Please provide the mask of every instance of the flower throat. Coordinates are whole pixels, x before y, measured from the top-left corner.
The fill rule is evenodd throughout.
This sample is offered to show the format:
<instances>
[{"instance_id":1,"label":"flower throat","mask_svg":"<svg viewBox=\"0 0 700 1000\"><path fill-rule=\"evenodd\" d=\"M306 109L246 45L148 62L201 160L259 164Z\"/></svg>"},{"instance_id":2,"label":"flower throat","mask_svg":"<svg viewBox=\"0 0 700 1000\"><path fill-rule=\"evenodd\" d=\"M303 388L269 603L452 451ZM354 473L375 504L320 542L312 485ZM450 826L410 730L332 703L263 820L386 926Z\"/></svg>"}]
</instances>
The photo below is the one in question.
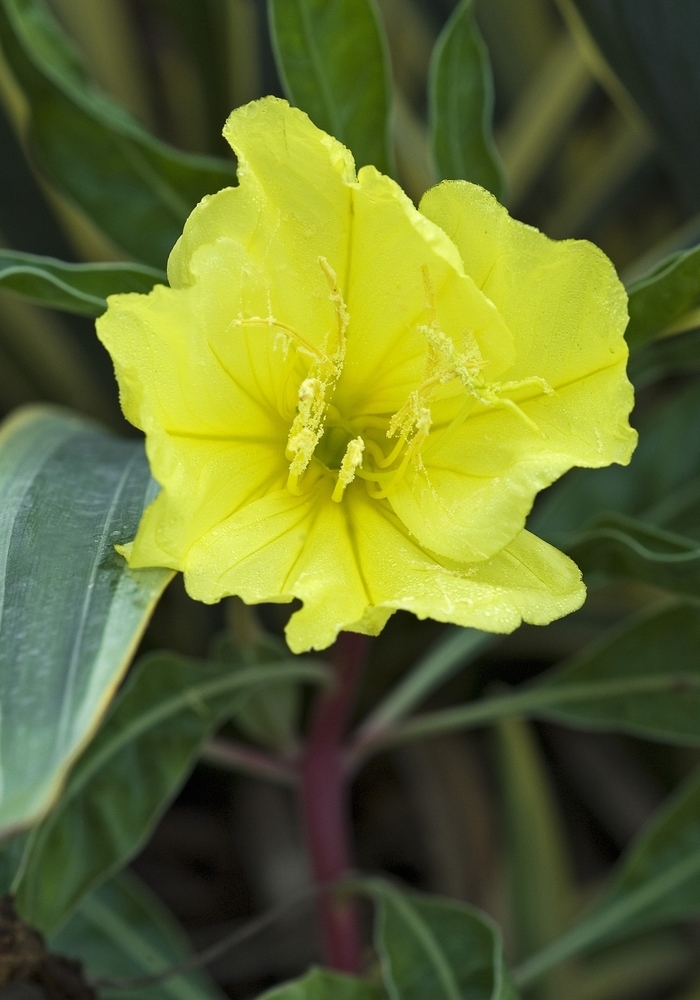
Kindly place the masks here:
<instances>
[{"instance_id":1,"label":"flower throat","mask_svg":"<svg viewBox=\"0 0 700 1000\"><path fill-rule=\"evenodd\" d=\"M348 486L357 478L364 480L370 497L387 499L400 483L410 466L424 471L423 458L447 444L477 405L511 409L534 433L541 434L540 428L506 393L530 387L551 395L553 391L544 379L534 376L520 381L486 383L481 373L488 363L483 358L472 330L463 330L461 351L439 326L431 277L426 266L421 269L426 295L427 322L418 326L428 343L424 379L394 415L342 415L331 401L343 369L350 317L335 274L325 256L318 259L327 282L335 316L335 330L330 332L323 350L316 347L296 329L271 317L235 320L232 325L272 327L293 344L297 352L311 359L310 369L298 388L296 412L291 425L284 454L290 465L286 488L296 496L306 492L322 475L335 478L332 500L340 503ZM452 382L464 400L456 415L445 425L434 429L430 404L442 388Z\"/></svg>"}]
</instances>

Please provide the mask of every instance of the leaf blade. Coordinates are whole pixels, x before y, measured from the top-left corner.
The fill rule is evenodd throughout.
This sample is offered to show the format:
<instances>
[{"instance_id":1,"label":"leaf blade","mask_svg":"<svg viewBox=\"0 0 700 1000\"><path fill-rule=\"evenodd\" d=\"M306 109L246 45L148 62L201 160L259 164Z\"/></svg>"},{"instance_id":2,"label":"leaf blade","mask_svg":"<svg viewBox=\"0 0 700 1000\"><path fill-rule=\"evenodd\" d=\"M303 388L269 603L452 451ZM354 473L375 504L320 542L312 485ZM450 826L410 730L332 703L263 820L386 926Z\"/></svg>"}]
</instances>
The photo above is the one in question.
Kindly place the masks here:
<instances>
[{"instance_id":1,"label":"leaf blade","mask_svg":"<svg viewBox=\"0 0 700 1000\"><path fill-rule=\"evenodd\" d=\"M323 969L314 969L310 970L301 978L274 988L261 996L258 1000L383 1000L386 996L382 990L368 981Z\"/></svg>"},{"instance_id":2,"label":"leaf blade","mask_svg":"<svg viewBox=\"0 0 700 1000\"><path fill-rule=\"evenodd\" d=\"M506 196L506 183L502 165L494 142L491 128L494 98L492 77L488 51L477 26L473 11L473 0L461 0L443 29L433 50L429 78L430 135L433 159L438 179L463 179L479 184L489 190L503 203Z\"/></svg>"},{"instance_id":3,"label":"leaf blade","mask_svg":"<svg viewBox=\"0 0 700 1000\"><path fill-rule=\"evenodd\" d=\"M698 303L700 299L700 247L694 247L689 250L672 254L659 264L648 274L641 277L628 288L630 320L625 335L631 350L635 350L664 329Z\"/></svg>"},{"instance_id":4,"label":"leaf blade","mask_svg":"<svg viewBox=\"0 0 700 1000\"><path fill-rule=\"evenodd\" d=\"M376 946L381 958L385 985L393 1000L421 1000L428 996L437 1000L517 1000L517 992L505 963L499 929L484 915L467 905L439 897L401 891L394 886L376 879L364 879L357 882L358 887L372 897L379 908L375 929Z\"/></svg>"},{"instance_id":5,"label":"leaf blade","mask_svg":"<svg viewBox=\"0 0 700 1000\"><path fill-rule=\"evenodd\" d=\"M184 934L160 901L131 873L123 872L90 895L64 926L49 938L49 947L83 962L89 975L102 978L136 977L166 969L188 957L190 953ZM161 984L129 990L127 995L135 1000L222 1000L223 994L203 973L195 972L168 979ZM125 995L123 991L105 991L101 995L116 997Z\"/></svg>"},{"instance_id":6,"label":"leaf blade","mask_svg":"<svg viewBox=\"0 0 700 1000\"><path fill-rule=\"evenodd\" d=\"M73 760L87 743L121 679L146 622L171 573L165 570L130 571L112 546L133 537L144 506L154 492L142 443L122 441L83 420L46 406L26 409L6 423L0 437L0 666L0 706L5 724L0 749L5 784L0 797L0 828L8 832L36 822L50 807ZM22 732L31 734L31 753L26 742Z\"/></svg>"},{"instance_id":7,"label":"leaf blade","mask_svg":"<svg viewBox=\"0 0 700 1000\"><path fill-rule=\"evenodd\" d=\"M387 48L374 0L335 0L331 3L314 0L267 0L272 43L278 70L288 99L307 113L314 123L348 146L353 154L358 168L371 164L384 173L393 174L393 155L389 131L391 106ZM361 53L363 70L358 80L357 61Z\"/></svg>"},{"instance_id":8,"label":"leaf blade","mask_svg":"<svg viewBox=\"0 0 700 1000\"><path fill-rule=\"evenodd\" d=\"M207 664L169 653L155 653L143 658L114 702L98 734L77 763L55 808L34 832L20 881L15 888L18 910L26 921L48 933L58 926L88 892L126 864L137 853L195 765L202 743L220 723L237 711L240 695L249 688L285 681L323 680L323 673L311 664L280 661L279 665L250 666L239 671L224 663Z\"/></svg>"},{"instance_id":9,"label":"leaf blade","mask_svg":"<svg viewBox=\"0 0 700 1000\"><path fill-rule=\"evenodd\" d=\"M147 293L157 283L167 283L166 273L145 265L126 263L71 264L47 257L0 248L0 285L38 304L96 318L107 309L107 295L129 292Z\"/></svg>"},{"instance_id":10,"label":"leaf blade","mask_svg":"<svg viewBox=\"0 0 700 1000\"><path fill-rule=\"evenodd\" d=\"M162 268L189 212L203 196L235 182L235 166L225 160L182 153L155 139L122 109L89 85L77 56L43 0L0 0L0 49L29 106L29 119L19 126L42 175L83 210L113 242L126 253L153 266Z\"/></svg>"}]
</instances>

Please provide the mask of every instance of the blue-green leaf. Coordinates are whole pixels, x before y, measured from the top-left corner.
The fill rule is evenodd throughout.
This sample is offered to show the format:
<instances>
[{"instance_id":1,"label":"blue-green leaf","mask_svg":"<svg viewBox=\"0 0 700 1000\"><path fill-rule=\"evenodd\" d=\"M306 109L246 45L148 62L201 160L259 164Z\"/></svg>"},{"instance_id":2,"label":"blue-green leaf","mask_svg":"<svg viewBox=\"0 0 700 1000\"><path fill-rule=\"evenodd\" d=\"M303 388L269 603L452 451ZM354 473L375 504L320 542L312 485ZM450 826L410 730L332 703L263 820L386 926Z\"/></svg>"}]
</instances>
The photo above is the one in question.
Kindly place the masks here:
<instances>
[{"instance_id":1,"label":"blue-green leaf","mask_svg":"<svg viewBox=\"0 0 700 1000\"><path fill-rule=\"evenodd\" d=\"M429 82L430 134L435 168L438 179L463 179L479 184L491 191L501 201L505 201L506 185L502 165L492 136L493 83L488 52L475 20L473 0L460 0L440 35L433 52Z\"/></svg>"},{"instance_id":2,"label":"blue-green leaf","mask_svg":"<svg viewBox=\"0 0 700 1000\"><path fill-rule=\"evenodd\" d=\"M122 441L89 422L46 406L23 410L6 423L0 435L0 759L3 781L0 793L0 830L8 832L39 821L56 798L70 766L90 739L121 680L153 608L171 574L163 569L131 571L113 545L133 538L145 504L156 494L141 441Z\"/></svg>"},{"instance_id":3,"label":"blue-green leaf","mask_svg":"<svg viewBox=\"0 0 700 1000\"><path fill-rule=\"evenodd\" d=\"M656 381L671 376L698 374L700 370L700 326L671 336L658 338L645 343L640 350L633 352L628 364L628 376L638 391Z\"/></svg>"},{"instance_id":4,"label":"blue-green leaf","mask_svg":"<svg viewBox=\"0 0 700 1000\"><path fill-rule=\"evenodd\" d=\"M393 173L393 157L390 134L390 77L387 49L374 0L267 0L272 39L278 69L288 99L307 113L315 124L343 142L354 155L357 167L372 164L385 173Z\"/></svg>"},{"instance_id":5,"label":"blue-green leaf","mask_svg":"<svg viewBox=\"0 0 700 1000\"><path fill-rule=\"evenodd\" d=\"M696 873L664 892L660 892L653 902L641 909L624 925L625 933L634 933L652 926L695 919L700 915L700 772L695 772L670 798L630 847L621 861L610 888L603 901L603 908L613 905L646 885L653 880L666 879L669 885L674 882L678 866L696 863Z\"/></svg>"},{"instance_id":6,"label":"blue-green leaf","mask_svg":"<svg viewBox=\"0 0 700 1000\"><path fill-rule=\"evenodd\" d=\"M107 309L107 295L128 292L148 293L157 282L167 283L166 273L145 265L130 263L71 264L51 258L0 248L0 287L6 288L41 305L93 317L98 316Z\"/></svg>"}]
</instances>

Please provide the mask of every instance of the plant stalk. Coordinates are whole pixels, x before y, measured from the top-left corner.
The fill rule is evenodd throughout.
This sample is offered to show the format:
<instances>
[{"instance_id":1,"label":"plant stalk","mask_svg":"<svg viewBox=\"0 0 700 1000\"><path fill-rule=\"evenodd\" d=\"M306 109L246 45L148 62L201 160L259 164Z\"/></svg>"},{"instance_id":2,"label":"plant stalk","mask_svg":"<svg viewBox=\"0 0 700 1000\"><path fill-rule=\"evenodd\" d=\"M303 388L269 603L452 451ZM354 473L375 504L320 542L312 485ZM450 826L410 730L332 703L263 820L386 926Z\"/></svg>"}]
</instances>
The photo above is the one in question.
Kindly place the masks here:
<instances>
[{"instance_id":1,"label":"plant stalk","mask_svg":"<svg viewBox=\"0 0 700 1000\"><path fill-rule=\"evenodd\" d=\"M369 642L368 637L344 631L339 637L334 648L334 687L320 693L313 711L309 736L302 769L301 806L314 880L318 883L332 882L350 870L349 786L342 741L350 718L357 686ZM339 899L329 892L320 895L318 905L326 965L338 971L357 974L360 970L360 943L355 900L348 898Z\"/></svg>"}]
</instances>

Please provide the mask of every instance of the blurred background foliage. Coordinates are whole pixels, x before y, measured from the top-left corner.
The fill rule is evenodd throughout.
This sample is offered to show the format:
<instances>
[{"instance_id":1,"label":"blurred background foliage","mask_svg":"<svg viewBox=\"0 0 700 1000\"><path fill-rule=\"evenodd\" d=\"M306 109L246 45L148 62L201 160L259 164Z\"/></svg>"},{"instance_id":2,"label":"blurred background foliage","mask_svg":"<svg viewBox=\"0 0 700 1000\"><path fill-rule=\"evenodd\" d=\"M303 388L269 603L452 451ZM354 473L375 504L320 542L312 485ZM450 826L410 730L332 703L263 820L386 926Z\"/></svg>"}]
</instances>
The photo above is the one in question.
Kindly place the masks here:
<instances>
[{"instance_id":1,"label":"blurred background foliage","mask_svg":"<svg viewBox=\"0 0 700 1000\"><path fill-rule=\"evenodd\" d=\"M612 630L639 614L662 614L678 595L695 601L700 593L697 543L700 539L700 401L696 377L700 362L700 268L692 249L700 240L700 3L688 0L476 0L474 10L481 34L442 35L441 46L473 46L475 75L464 79L458 109L493 107L493 141L488 124L456 153L429 115L429 77L439 92L434 46L449 18L473 16L468 4L455 13L451 0L378 0L392 77L374 81L392 96L391 134L372 129L364 159L393 172L414 201L463 155L477 172L468 175L501 194L515 216L555 238L584 237L602 246L629 285L675 253L672 301L651 319L640 287L629 337L640 345L629 366L639 392L633 420L643 433L633 467L572 474L537 503L532 529L572 552L588 571L591 594L582 611L545 629L523 627L506 639L482 640L427 704L433 710L506 690L599 643L606 668L638 660L642 646L610 648ZM121 416L110 361L94 336L91 317L107 288L145 288L159 275L189 208L202 194L235 180L235 164L220 134L230 109L263 94L293 94L317 122L357 148L352 117L325 120L328 109L304 92L304 53L280 49L280 33L294 33L294 3L256 0L49 0L70 41L44 75L16 50L10 12L31 9L25 2L0 6L0 248L73 262L111 262L106 285L91 271L82 316L43 308L0 288L0 414L35 400L57 403L97 419L126 437L135 434ZM478 905L502 924L511 961L526 960L560 934L598 893L620 855L699 760L696 736L660 738L642 708L631 723L625 705L590 733L584 720L540 712L548 721L502 720L493 732L454 733L394 748L368 762L357 778L353 798L358 868L395 874L413 886ZM161 957L177 958L183 946L160 907L167 904L199 948L261 909L288 900L309 878L290 791L283 782L265 784L227 769L225 743L216 739L147 842L123 848L152 897L126 874L105 884L54 939L69 949L77 934L97 956L108 931L129 946L129 929L140 928ZM685 918L700 911L697 894L671 915L556 968L526 994L547 999L700 998L700 935ZM319 952L310 916L283 920L210 970L231 997L243 997L303 971ZM190 602L177 579L168 588L141 643L142 652L166 647L182 655L205 656L222 630L244 647L252 624L233 599L214 609ZM370 710L420 653L441 637L443 627L399 614L376 642L361 694L358 716ZM657 661L692 662L700 644L673 645L687 623L653 618ZM217 719L211 717L159 794L172 800ZM372 75L374 38L359 32L346 40L356 55L346 72ZM226 731L265 744L265 724L247 714ZM289 609L261 608L265 629L279 635ZM177 990L148 990L138 996L191 996L203 986L176 979ZM114 186L106 195L80 165L83 156ZM700 708L691 692L684 702L692 731ZM40 48L49 27L29 18ZM117 972L142 968L134 954ZM675 336L643 343L662 330Z\"/></svg>"}]
</instances>

